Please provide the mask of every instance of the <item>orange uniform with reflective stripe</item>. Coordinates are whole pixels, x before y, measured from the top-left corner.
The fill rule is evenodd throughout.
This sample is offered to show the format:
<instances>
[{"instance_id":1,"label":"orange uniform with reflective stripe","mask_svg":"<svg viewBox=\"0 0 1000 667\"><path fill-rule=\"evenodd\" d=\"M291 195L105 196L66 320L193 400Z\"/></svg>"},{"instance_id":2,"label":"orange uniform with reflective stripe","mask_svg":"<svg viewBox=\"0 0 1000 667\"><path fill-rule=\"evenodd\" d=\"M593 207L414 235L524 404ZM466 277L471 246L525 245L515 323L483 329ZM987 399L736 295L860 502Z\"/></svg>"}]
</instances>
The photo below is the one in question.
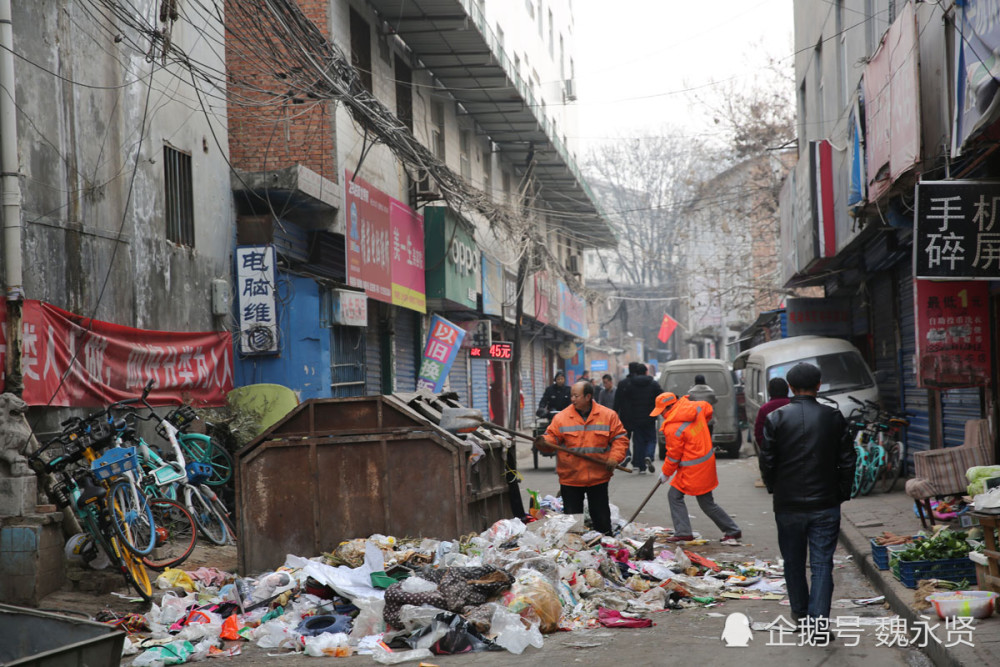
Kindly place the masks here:
<instances>
[{"instance_id":1,"label":"orange uniform with reflective stripe","mask_svg":"<svg viewBox=\"0 0 1000 667\"><path fill-rule=\"evenodd\" d=\"M629 445L627 434L617 414L612 410L593 401L589 416L584 420L575 407L571 405L555 415L544 436L546 441L603 460L611 459L618 463L625 459ZM587 487L608 482L613 474L604 465L562 452L557 450L557 472L560 483L569 486Z\"/></svg>"},{"instance_id":2,"label":"orange uniform with reflective stripe","mask_svg":"<svg viewBox=\"0 0 1000 667\"><path fill-rule=\"evenodd\" d=\"M662 429L666 438L666 458L661 470L666 476L674 475L670 485L686 495L698 496L714 490L718 485L715 457L708 422L712 416L712 405L703 401L691 401L685 396L678 400L677 404L665 415Z\"/></svg>"}]
</instances>

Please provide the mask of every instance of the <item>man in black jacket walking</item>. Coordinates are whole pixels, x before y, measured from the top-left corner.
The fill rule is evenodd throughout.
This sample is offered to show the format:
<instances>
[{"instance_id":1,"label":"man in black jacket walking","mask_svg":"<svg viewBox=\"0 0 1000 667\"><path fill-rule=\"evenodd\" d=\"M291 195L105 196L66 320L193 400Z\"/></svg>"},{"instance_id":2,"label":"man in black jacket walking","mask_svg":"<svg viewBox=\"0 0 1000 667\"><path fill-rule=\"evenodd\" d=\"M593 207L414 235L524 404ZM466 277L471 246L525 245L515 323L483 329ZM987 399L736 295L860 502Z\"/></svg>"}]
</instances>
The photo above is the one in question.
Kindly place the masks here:
<instances>
[{"instance_id":1,"label":"man in black jacket walking","mask_svg":"<svg viewBox=\"0 0 1000 667\"><path fill-rule=\"evenodd\" d=\"M789 404L772 412L765 421L759 459L761 475L768 492L773 494L773 506L780 550L785 563L784 571L793 621L813 633L825 645L831 637L828 627L833 589L833 557L839 534L842 502L849 500L856 462L856 454L846 428L846 421L838 409L820 403L816 400L822 374L816 366L801 362L787 372L786 379L794 395ZM811 573L811 589L806 580L806 561L807 551Z\"/></svg>"},{"instance_id":2,"label":"man in black jacket walking","mask_svg":"<svg viewBox=\"0 0 1000 667\"><path fill-rule=\"evenodd\" d=\"M641 475L647 471L651 473L655 470L653 463L656 452L656 418L649 415L655 407L656 397L663 392L660 386L651 376L647 375L647 368L643 363L629 363L630 375L619 384L615 397L614 408L626 429L632 445L631 460Z\"/></svg>"}]
</instances>

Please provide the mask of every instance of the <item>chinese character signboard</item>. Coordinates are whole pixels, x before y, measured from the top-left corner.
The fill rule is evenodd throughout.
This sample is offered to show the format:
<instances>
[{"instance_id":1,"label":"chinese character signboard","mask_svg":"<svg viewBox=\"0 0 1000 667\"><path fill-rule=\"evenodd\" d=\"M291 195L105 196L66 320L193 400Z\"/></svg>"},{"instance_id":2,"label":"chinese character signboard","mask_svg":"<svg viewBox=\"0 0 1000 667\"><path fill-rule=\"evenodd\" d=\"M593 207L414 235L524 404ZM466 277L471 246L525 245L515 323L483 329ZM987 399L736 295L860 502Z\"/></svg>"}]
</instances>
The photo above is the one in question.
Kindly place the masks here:
<instances>
[{"instance_id":1,"label":"chinese character signboard","mask_svg":"<svg viewBox=\"0 0 1000 667\"><path fill-rule=\"evenodd\" d=\"M564 282L559 281L557 285L559 304L558 326L566 331L581 337L587 337L586 316L586 305L584 299L574 294Z\"/></svg>"},{"instance_id":2,"label":"chinese character signboard","mask_svg":"<svg viewBox=\"0 0 1000 667\"><path fill-rule=\"evenodd\" d=\"M916 335L917 379L919 386L938 389L981 386L989 383L991 363L988 308L989 290L987 283L981 281L943 282L914 280Z\"/></svg>"},{"instance_id":3,"label":"chinese character signboard","mask_svg":"<svg viewBox=\"0 0 1000 667\"><path fill-rule=\"evenodd\" d=\"M442 390L449 371L460 348L465 334L464 330L438 315L434 315L431 321L427 340L418 374L417 389L427 389L436 393Z\"/></svg>"},{"instance_id":4,"label":"chinese character signboard","mask_svg":"<svg viewBox=\"0 0 1000 667\"><path fill-rule=\"evenodd\" d=\"M504 269L500 262L493 260L483 253L482 258L482 287L483 303L482 312L487 315L494 315L499 316L503 315L505 295Z\"/></svg>"},{"instance_id":5,"label":"chinese character signboard","mask_svg":"<svg viewBox=\"0 0 1000 667\"><path fill-rule=\"evenodd\" d=\"M193 404L196 408L226 405L226 394L233 389L232 336L229 332L170 332L143 330L85 318L40 301L26 300L23 307L22 342L23 399L30 405L98 407L138 396L148 380L155 380L150 400L155 405ZM0 374L4 367L6 310L0 298ZM0 375L0 392L4 384Z\"/></svg>"},{"instance_id":6,"label":"chinese character signboard","mask_svg":"<svg viewBox=\"0 0 1000 667\"><path fill-rule=\"evenodd\" d=\"M367 298L363 292L336 289L331 291L331 311L330 315L332 323L339 325L364 327L368 325Z\"/></svg>"},{"instance_id":7,"label":"chinese character signboard","mask_svg":"<svg viewBox=\"0 0 1000 667\"><path fill-rule=\"evenodd\" d=\"M917 185L917 203L915 215L914 270L916 278L950 279L996 279L1000 274L1000 184L975 181L942 181L938 182L922 182Z\"/></svg>"},{"instance_id":8,"label":"chinese character signboard","mask_svg":"<svg viewBox=\"0 0 1000 667\"><path fill-rule=\"evenodd\" d=\"M392 304L420 312L426 312L424 264L424 237L423 218L401 202L390 199L391 251L391 270Z\"/></svg>"},{"instance_id":9,"label":"chinese character signboard","mask_svg":"<svg viewBox=\"0 0 1000 667\"><path fill-rule=\"evenodd\" d=\"M606 359L596 359L590 361L590 369L592 373L606 373L609 369L609 361Z\"/></svg>"},{"instance_id":10,"label":"chinese character signboard","mask_svg":"<svg viewBox=\"0 0 1000 667\"><path fill-rule=\"evenodd\" d=\"M426 276L428 307L445 310L469 310L477 308L477 295L481 288L481 254L470 230L451 210L444 207L425 207L425 231L426 263L428 268Z\"/></svg>"},{"instance_id":11,"label":"chinese character signboard","mask_svg":"<svg viewBox=\"0 0 1000 667\"><path fill-rule=\"evenodd\" d=\"M852 332L852 324L850 304L848 299L791 297L786 300L787 332L788 337L803 335L836 336L850 336Z\"/></svg>"},{"instance_id":12,"label":"chinese character signboard","mask_svg":"<svg viewBox=\"0 0 1000 667\"><path fill-rule=\"evenodd\" d=\"M350 286L364 289L370 298L392 303L390 251L390 197L376 189L361 178L355 178L352 172L345 171L346 194L345 199L345 208L347 212L346 231L347 281Z\"/></svg>"},{"instance_id":13,"label":"chinese character signboard","mask_svg":"<svg viewBox=\"0 0 1000 667\"><path fill-rule=\"evenodd\" d=\"M277 352L279 348L277 330L276 297L276 269L274 246L241 246L236 249L236 269L239 310L240 347L243 354L261 354Z\"/></svg>"}]
</instances>

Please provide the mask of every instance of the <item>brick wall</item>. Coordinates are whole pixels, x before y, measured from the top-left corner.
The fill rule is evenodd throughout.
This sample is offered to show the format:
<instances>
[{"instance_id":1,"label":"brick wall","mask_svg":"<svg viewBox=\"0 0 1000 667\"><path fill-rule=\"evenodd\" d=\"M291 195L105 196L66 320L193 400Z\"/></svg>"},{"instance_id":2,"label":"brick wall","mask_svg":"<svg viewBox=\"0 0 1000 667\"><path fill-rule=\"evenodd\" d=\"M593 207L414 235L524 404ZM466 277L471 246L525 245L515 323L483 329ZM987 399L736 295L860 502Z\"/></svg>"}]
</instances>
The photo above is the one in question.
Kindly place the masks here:
<instances>
[{"instance_id":1,"label":"brick wall","mask_svg":"<svg viewBox=\"0 0 1000 667\"><path fill-rule=\"evenodd\" d=\"M239 14L227 7L228 18L234 23L232 31L227 31L226 62L232 81L228 97L230 159L236 169L253 172L280 169L296 164L301 164L338 183L335 146L335 129L332 103L303 99L301 104L290 100L275 104L274 99L288 90L276 72L262 71L259 60L250 57L237 36L243 33ZM328 0L298 0L298 4L307 17L329 38ZM266 106L242 104L240 98L249 98ZM249 90L247 85L267 91L259 92Z\"/></svg>"}]
</instances>

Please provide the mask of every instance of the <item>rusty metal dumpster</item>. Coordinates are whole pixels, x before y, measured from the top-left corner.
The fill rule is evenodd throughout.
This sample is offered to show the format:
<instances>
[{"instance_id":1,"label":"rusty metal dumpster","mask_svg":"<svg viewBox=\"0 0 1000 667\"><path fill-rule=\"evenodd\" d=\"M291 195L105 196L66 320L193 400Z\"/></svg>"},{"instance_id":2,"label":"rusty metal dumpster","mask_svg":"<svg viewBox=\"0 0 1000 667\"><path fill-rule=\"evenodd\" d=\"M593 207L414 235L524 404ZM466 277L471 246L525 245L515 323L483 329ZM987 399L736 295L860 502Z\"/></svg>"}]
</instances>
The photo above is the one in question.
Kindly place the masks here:
<instances>
[{"instance_id":1,"label":"rusty metal dumpster","mask_svg":"<svg viewBox=\"0 0 1000 667\"><path fill-rule=\"evenodd\" d=\"M0 604L0 665L24 667L64 667L86 665L98 665L112 667L119 665L126 633L107 625L69 616Z\"/></svg>"},{"instance_id":2,"label":"rusty metal dumpster","mask_svg":"<svg viewBox=\"0 0 1000 667\"><path fill-rule=\"evenodd\" d=\"M471 532L480 532L510 513L509 492L504 477L507 439L482 428L461 438L443 430L435 423L442 407L460 404L426 394L401 394L335 399L313 399L303 403L236 454L236 505L241 530L238 551L240 573L247 575L273 569L283 563L288 553L309 557L334 549L340 542L377 533L399 537L426 537L452 539ZM478 453L473 442L485 453L472 463Z\"/></svg>"}]
</instances>

